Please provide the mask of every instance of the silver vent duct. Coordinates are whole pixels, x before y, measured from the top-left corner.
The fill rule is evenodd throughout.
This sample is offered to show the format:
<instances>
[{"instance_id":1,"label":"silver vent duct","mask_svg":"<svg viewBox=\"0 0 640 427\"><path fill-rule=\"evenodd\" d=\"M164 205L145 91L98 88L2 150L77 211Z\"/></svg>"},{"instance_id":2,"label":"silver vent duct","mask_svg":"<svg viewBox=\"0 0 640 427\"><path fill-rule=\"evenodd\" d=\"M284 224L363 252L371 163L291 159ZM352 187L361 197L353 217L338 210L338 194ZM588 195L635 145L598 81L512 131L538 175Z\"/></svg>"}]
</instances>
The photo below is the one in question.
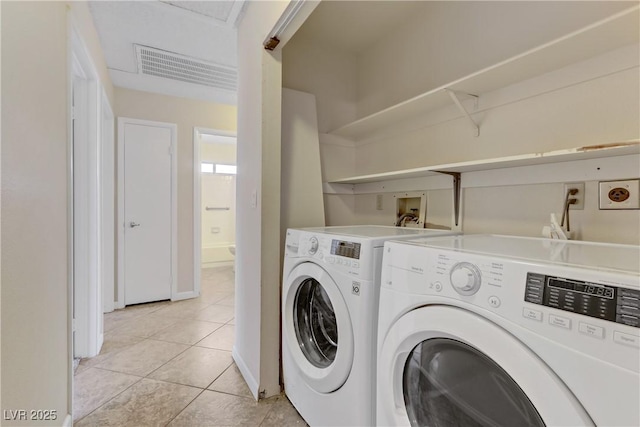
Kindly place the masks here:
<instances>
[{"instance_id":1,"label":"silver vent duct","mask_svg":"<svg viewBox=\"0 0 640 427\"><path fill-rule=\"evenodd\" d=\"M237 72L235 68L225 66L193 58L176 53L162 50L140 45L135 45L136 54L138 65L138 73L148 75L216 88L234 91L237 91Z\"/></svg>"}]
</instances>

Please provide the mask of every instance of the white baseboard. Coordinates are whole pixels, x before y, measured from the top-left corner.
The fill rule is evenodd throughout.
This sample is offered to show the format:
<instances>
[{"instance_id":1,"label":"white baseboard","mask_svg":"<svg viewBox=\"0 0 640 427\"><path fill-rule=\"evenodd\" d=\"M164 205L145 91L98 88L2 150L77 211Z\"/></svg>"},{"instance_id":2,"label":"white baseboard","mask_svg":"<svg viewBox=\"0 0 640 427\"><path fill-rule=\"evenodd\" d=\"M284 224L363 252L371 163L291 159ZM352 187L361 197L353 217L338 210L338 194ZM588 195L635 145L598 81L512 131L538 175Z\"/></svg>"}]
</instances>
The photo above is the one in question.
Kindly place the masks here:
<instances>
[{"instance_id":1,"label":"white baseboard","mask_svg":"<svg viewBox=\"0 0 640 427\"><path fill-rule=\"evenodd\" d=\"M220 261L218 262L202 262L201 267L204 268L211 268L229 266L233 266L235 263L235 261Z\"/></svg>"},{"instance_id":2,"label":"white baseboard","mask_svg":"<svg viewBox=\"0 0 640 427\"><path fill-rule=\"evenodd\" d=\"M67 414L63 421L62 427L72 427L72 416L69 414Z\"/></svg>"},{"instance_id":3,"label":"white baseboard","mask_svg":"<svg viewBox=\"0 0 640 427\"><path fill-rule=\"evenodd\" d=\"M246 382L254 398L258 401L259 389L259 383L254 377L240 355L238 353L234 345L232 352L232 356L234 360Z\"/></svg>"},{"instance_id":4,"label":"white baseboard","mask_svg":"<svg viewBox=\"0 0 640 427\"><path fill-rule=\"evenodd\" d=\"M176 294L172 295L171 301L178 301L188 299L197 298L199 295L199 293L195 291L187 291L185 292L180 292Z\"/></svg>"}]
</instances>

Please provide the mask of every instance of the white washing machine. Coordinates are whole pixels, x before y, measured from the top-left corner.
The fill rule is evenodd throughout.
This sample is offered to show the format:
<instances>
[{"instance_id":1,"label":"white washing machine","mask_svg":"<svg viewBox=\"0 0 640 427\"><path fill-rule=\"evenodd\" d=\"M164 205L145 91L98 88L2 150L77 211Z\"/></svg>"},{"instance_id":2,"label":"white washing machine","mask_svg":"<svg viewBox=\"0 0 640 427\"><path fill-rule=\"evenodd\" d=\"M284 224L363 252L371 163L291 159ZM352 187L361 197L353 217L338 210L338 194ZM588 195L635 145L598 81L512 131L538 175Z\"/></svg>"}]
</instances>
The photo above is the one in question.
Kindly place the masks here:
<instances>
[{"instance_id":1,"label":"white washing machine","mask_svg":"<svg viewBox=\"0 0 640 427\"><path fill-rule=\"evenodd\" d=\"M401 228L381 226L349 226L287 230L283 277L282 310L282 348L284 381L286 394L303 418L312 426L367 426L374 424L375 410L375 365L378 300L383 243L389 239L402 239L455 234L451 231Z\"/></svg>"},{"instance_id":2,"label":"white washing machine","mask_svg":"<svg viewBox=\"0 0 640 427\"><path fill-rule=\"evenodd\" d=\"M407 242L386 242L383 264L378 343L377 421L379 425L452 426L640 426L640 308L640 247L636 246L483 235L466 235L456 237Z\"/></svg>"}]
</instances>

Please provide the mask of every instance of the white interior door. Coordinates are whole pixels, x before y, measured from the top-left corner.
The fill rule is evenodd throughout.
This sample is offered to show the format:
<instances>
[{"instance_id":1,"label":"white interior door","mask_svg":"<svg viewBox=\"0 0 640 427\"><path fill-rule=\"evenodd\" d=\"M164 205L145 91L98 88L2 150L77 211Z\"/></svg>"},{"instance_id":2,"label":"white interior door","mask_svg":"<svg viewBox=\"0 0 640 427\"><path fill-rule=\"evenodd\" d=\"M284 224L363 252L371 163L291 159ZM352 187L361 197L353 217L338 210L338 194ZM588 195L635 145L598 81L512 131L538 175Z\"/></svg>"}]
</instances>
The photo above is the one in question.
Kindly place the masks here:
<instances>
[{"instance_id":1,"label":"white interior door","mask_svg":"<svg viewBox=\"0 0 640 427\"><path fill-rule=\"evenodd\" d=\"M174 268L174 177L175 169L172 157L175 144L176 125L125 119L119 119L120 131L123 160L120 167L124 169L123 190L124 195L122 216L124 240L123 253L124 305L170 299L172 294L172 279Z\"/></svg>"}]
</instances>

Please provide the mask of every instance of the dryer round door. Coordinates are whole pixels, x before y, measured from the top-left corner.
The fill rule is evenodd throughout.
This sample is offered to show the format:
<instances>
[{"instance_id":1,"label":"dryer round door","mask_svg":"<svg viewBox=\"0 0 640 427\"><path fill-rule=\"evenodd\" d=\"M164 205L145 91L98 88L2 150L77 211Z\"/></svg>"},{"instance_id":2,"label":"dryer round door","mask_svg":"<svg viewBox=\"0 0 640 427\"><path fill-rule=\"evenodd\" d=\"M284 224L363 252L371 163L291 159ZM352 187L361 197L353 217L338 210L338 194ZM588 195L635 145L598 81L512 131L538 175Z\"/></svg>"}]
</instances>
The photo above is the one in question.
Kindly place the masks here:
<instances>
[{"instance_id":1,"label":"dryer round door","mask_svg":"<svg viewBox=\"0 0 640 427\"><path fill-rule=\"evenodd\" d=\"M542 426L569 425L594 426L593 422L574 396L552 370L522 343L504 329L480 316L463 309L445 306L425 306L403 315L389 330L380 349L378 364L378 418L381 425L442 426L460 425L471 426Z\"/></svg>"},{"instance_id":2,"label":"dryer round door","mask_svg":"<svg viewBox=\"0 0 640 427\"><path fill-rule=\"evenodd\" d=\"M285 291L283 309L283 338L295 363L307 384L317 391L323 393L330 393L341 387L349 375L353 362L354 350L352 326L348 309L338 285L326 271L316 264L307 262L296 266L289 275L284 287Z\"/></svg>"}]
</instances>

